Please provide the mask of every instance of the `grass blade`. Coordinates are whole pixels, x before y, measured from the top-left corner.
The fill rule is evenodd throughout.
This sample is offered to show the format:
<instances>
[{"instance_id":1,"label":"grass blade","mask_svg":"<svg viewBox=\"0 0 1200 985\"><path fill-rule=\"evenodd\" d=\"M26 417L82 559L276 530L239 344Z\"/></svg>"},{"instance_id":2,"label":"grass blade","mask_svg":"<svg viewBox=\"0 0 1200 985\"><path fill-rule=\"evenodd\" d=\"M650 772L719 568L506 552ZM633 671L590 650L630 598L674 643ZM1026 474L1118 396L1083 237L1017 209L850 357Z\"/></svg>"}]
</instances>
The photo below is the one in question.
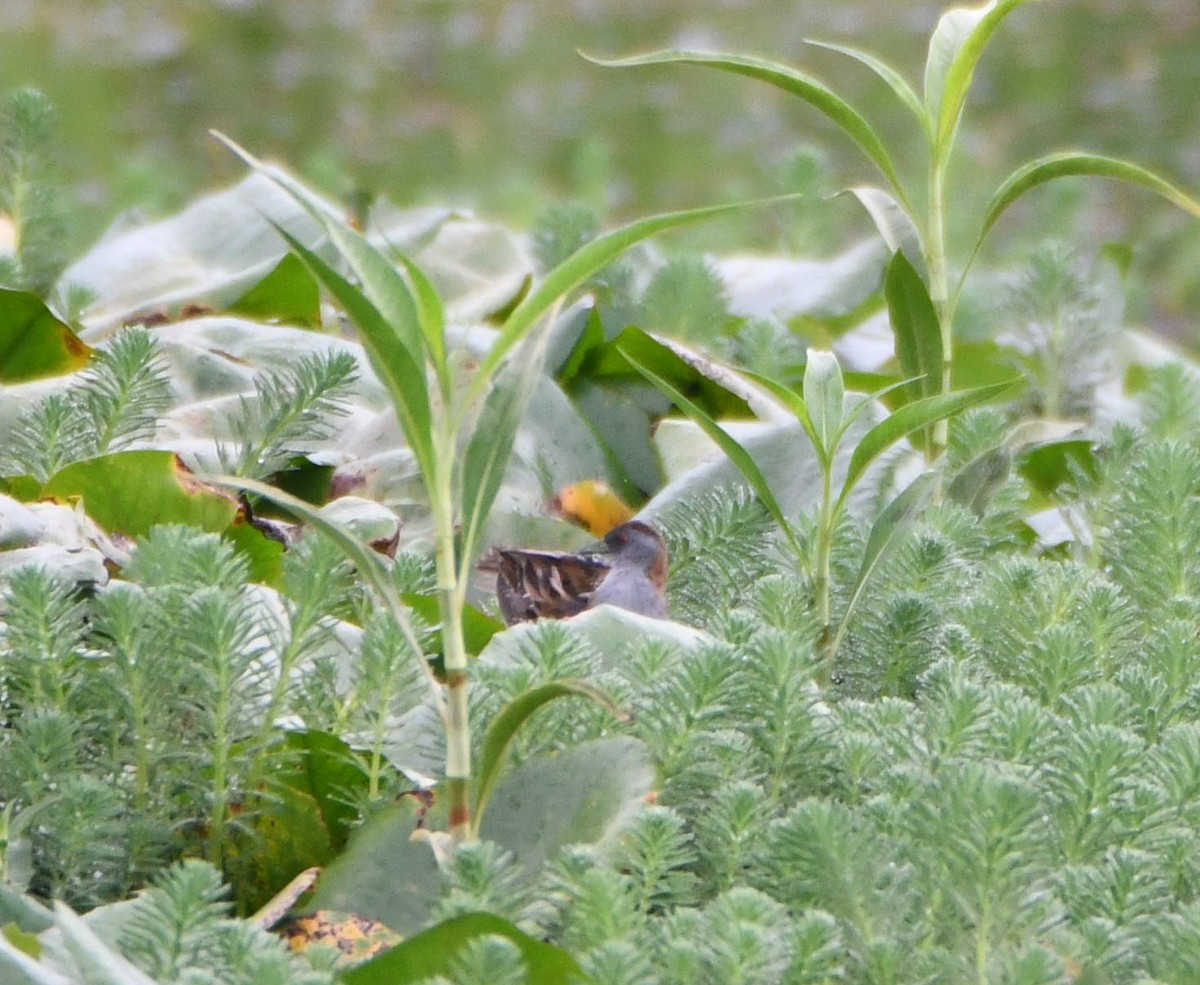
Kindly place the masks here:
<instances>
[{"instance_id":1,"label":"grass blade","mask_svg":"<svg viewBox=\"0 0 1200 985\"><path fill-rule=\"evenodd\" d=\"M930 133L929 118L921 101L907 81L899 72L873 54L854 47L812 39L805 39L805 43L843 54L858 61L870 69L884 81L915 118L926 134Z\"/></svg>"},{"instance_id":2,"label":"grass blade","mask_svg":"<svg viewBox=\"0 0 1200 985\"><path fill-rule=\"evenodd\" d=\"M1117 180L1145 188L1158 194L1194 217L1200 218L1200 202L1152 171L1125 160L1091 153L1070 151L1050 154L1025 164L1013 172L999 187L989 201L971 258L975 257L988 233L1004 212L1019 198L1030 191L1056 178L1085 176Z\"/></svg>"},{"instance_id":3,"label":"grass blade","mask_svg":"<svg viewBox=\"0 0 1200 985\"><path fill-rule=\"evenodd\" d=\"M732 54L666 50L614 60L600 59L584 54L593 63L607 67L622 67L677 63L707 66L763 81L804 100L841 128L882 172L905 207L911 212L911 207L890 155L876 131L856 109L817 79L788 66L755 57Z\"/></svg>"},{"instance_id":4,"label":"grass blade","mask_svg":"<svg viewBox=\"0 0 1200 985\"><path fill-rule=\"evenodd\" d=\"M387 389L408 442L426 479L432 479L434 458L432 416L424 367L416 361L393 327L365 295L321 258L280 228L279 233L341 306L356 326L376 372Z\"/></svg>"}]
</instances>

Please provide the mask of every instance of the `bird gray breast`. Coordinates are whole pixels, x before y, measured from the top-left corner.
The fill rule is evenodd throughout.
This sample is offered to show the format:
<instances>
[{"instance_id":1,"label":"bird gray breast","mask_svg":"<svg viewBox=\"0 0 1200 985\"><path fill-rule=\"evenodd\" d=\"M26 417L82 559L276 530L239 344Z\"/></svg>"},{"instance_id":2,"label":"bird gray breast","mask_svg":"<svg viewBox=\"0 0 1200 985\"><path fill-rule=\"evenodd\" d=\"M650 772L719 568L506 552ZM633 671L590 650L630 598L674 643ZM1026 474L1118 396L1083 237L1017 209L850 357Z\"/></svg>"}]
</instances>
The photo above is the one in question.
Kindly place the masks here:
<instances>
[{"instance_id":1,"label":"bird gray breast","mask_svg":"<svg viewBox=\"0 0 1200 985\"><path fill-rule=\"evenodd\" d=\"M598 586L588 607L592 608L601 604L609 604L650 617L664 619L669 618L665 600L659 590L643 571L633 567L620 566L614 569Z\"/></svg>"}]
</instances>

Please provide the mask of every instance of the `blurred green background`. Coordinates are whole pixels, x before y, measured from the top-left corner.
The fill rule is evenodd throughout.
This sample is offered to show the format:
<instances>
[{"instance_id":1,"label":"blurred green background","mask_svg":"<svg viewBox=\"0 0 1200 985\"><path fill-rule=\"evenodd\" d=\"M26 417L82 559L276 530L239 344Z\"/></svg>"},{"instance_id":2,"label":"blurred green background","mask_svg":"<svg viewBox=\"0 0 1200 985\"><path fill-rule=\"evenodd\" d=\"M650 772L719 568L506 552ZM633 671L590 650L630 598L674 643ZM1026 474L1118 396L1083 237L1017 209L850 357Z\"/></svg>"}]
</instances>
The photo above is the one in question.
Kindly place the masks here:
<instances>
[{"instance_id":1,"label":"blurred green background","mask_svg":"<svg viewBox=\"0 0 1200 985\"><path fill-rule=\"evenodd\" d=\"M471 206L521 225L548 201L583 200L612 222L635 215L802 187L823 194L875 177L847 143L813 111L759 83L689 67L609 71L582 60L575 49L610 55L667 46L747 51L803 66L851 98L889 138L905 140L909 165L920 165L922 147L887 89L853 61L803 45L804 37L848 41L879 53L919 84L928 37L943 7L915 0L808 2L773 0L507 0L280 0L4 0L0 37L0 88L32 83L50 95L60 113L63 177L76 203L73 251L83 250L121 210L136 206L154 215L174 209L198 192L239 178L241 167L206 135L214 126L258 153L282 159L335 195L382 194L403 205L430 202ZM1005 23L984 57L968 109L952 191L961 209L974 209L1007 173L1028 156L1069 145L1129 157L1156 168L1192 193L1200 192L1200 6L1195 0L1049 0L1022 8ZM1135 244L1134 316L1193 346L1200 340L1200 225L1152 196L1112 184L1066 182L1033 196L1005 221L986 251L992 261L1017 256L1028 243L1052 234L1084 247L1121 239ZM868 222L853 203L841 198L689 232L689 248L786 249L820 255L868 232ZM964 223L954 234L964 244L974 227Z\"/></svg>"}]
</instances>

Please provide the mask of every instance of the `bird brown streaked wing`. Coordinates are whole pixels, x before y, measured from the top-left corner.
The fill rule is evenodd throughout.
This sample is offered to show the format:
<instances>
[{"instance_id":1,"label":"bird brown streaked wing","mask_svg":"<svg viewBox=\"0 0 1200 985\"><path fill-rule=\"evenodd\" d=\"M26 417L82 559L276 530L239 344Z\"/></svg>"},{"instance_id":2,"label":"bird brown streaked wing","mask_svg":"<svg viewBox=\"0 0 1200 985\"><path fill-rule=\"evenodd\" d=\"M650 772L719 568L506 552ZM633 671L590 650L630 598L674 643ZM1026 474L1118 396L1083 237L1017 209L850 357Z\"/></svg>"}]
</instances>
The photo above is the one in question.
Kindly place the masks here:
<instances>
[{"instance_id":1,"label":"bird brown streaked wing","mask_svg":"<svg viewBox=\"0 0 1200 985\"><path fill-rule=\"evenodd\" d=\"M545 618L564 618L577 614L587 608L597 586L609 572L610 565L596 557L557 552L509 549L496 549L484 563L487 568L495 567L497 575L497 596L506 624Z\"/></svg>"}]
</instances>

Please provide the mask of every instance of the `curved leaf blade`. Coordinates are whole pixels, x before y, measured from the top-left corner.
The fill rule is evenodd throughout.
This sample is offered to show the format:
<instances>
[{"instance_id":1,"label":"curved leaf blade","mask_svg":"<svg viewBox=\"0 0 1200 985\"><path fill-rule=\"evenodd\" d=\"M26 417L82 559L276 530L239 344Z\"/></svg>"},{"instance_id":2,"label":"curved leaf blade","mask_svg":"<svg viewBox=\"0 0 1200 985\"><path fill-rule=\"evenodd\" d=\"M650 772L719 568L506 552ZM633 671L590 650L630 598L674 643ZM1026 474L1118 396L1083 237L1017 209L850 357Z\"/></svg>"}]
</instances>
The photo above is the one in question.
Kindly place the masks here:
<instances>
[{"instance_id":1,"label":"curved leaf blade","mask_svg":"<svg viewBox=\"0 0 1200 985\"><path fill-rule=\"evenodd\" d=\"M1094 177L1121 181L1153 191L1193 217L1200 218L1200 200L1189 195L1154 172L1126 160L1084 152L1059 152L1043 156L1020 167L1005 179L990 199L972 255L973 259L987 235L1004 212L1017 200L1030 191L1050 181L1065 177Z\"/></svg>"},{"instance_id":2,"label":"curved leaf blade","mask_svg":"<svg viewBox=\"0 0 1200 985\"><path fill-rule=\"evenodd\" d=\"M851 46L811 39L804 39L807 44L840 53L858 61L870 69L886 83L901 102L915 118L926 134L930 132L930 123L924 107L915 92L901 73L873 54Z\"/></svg>"},{"instance_id":3,"label":"curved leaf blade","mask_svg":"<svg viewBox=\"0 0 1200 985\"><path fill-rule=\"evenodd\" d=\"M764 475L747 451L725 431L701 408L685 396L671 384L632 357L627 350L621 349L622 353L631 365L666 396L713 440L737 468L773 518L783 531L792 547L801 555L802 551L791 525L785 516Z\"/></svg>"},{"instance_id":4,"label":"curved leaf blade","mask_svg":"<svg viewBox=\"0 0 1200 985\"><path fill-rule=\"evenodd\" d=\"M477 783L472 822L477 833L492 791L506 763L517 734L526 721L542 707L560 698L571 697L587 698L608 709L620 720L627 719L607 693L584 681L567 679L556 681L527 690L508 703L493 719L487 730L477 767Z\"/></svg>"},{"instance_id":5,"label":"curved leaf blade","mask_svg":"<svg viewBox=\"0 0 1200 985\"><path fill-rule=\"evenodd\" d=\"M411 937L374 958L343 972L338 979L346 985L404 985L436 979L444 981L453 973L455 959L473 940L490 935L503 937L519 949L524 963L525 981L530 985L556 985L563 982L591 982L568 952L527 935L510 922L489 913L468 913L445 920Z\"/></svg>"},{"instance_id":6,"label":"curved leaf blade","mask_svg":"<svg viewBox=\"0 0 1200 985\"><path fill-rule=\"evenodd\" d=\"M817 442L817 453L827 465L833 458L842 428L845 408L844 384L838 360L832 352L809 349L802 383L803 401L809 412Z\"/></svg>"},{"instance_id":7,"label":"curved leaf blade","mask_svg":"<svg viewBox=\"0 0 1200 985\"><path fill-rule=\"evenodd\" d=\"M870 185L858 185L846 189L839 194L852 194L867 212L890 252L903 252L914 266L920 268L924 263L921 236L916 224L903 205L885 190Z\"/></svg>"},{"instance_id":8,"label":"curved leaf blade","mask_svg":"<svg viewBox=\"0 0 1200 985\"><path fill-rule=\"evenodd\" d=\"M817 79L788 66L751 56L691 51L666 50L619 59L601 59L582 53L590 62L607 67L625 67L675 63L706 66L763 81L800 98L823 114L845 132L885 176L899 198L908 207L907 198L901 180L890 155L877 132L855 108Z\"/></svg>"},{"instance_id":9,"label":"curved leaf blade","mask_svg":"<svg viewBox=\"0 0 1200 985\"><path fill-rule=\"evenodd\" d=\"M377 374L387 389L401 425L423 475L430 478L434 460L432 415L425 372L391 325L365 294L352 284L323 259L285 231L279 228L279 233L325 287L355 324Z\"/></svg>"},{"instance_id":10,"label":"curved leaf blade","mask_svg":"<svg viewBox=\"0 0 1200 985\"><path fill-rule=\"evenodd\" d=\"M931 471L919 476L883 509L872 526L865 548L863 558L835 637L834 650L836 651L854 608L873 575L931 499L938 473Z\"/></svg>"},{"instance_id":11,"label":"curved leaf blade","mask_svg":"<svg viewBox=\"0 0 1200 985\"><path fill-rule=\"evenodd\" d=\"M842 492L839 498L839 505L844 502L870 464L888 448L907 435L996 397L1013 385L1006 382L993 385L932 396L905 405L886 418L866 433L852 454Z\"/></svg>"},{"instance_id":12,"label":"curved leaf blade","mask_svg":"<svg viewBox=\"0 0 1200 985\"><path fill-rule=\"evenodd\" d=\"M0 288L0 383L11 384L70 373L85 368L93 351L33 293Z\"/></svg>"},{"instance_id":13,"label":"curved leaf blade","mask_svg":"<svg viewBox=\"0 0 1200 985\"><path fill-rule=\"evenodd\" d=\"M551 309L567 292L610 263L631 246L662 231L745 209L780 203L799 196L793 194L660 214L635 221L590 241L549 272L533 291L523 299L506 320L491 349L482 361L469 390L468 403L481 394L503 360L517 343L526 336L538 319Z\"/></svg>"}]
</instances>

